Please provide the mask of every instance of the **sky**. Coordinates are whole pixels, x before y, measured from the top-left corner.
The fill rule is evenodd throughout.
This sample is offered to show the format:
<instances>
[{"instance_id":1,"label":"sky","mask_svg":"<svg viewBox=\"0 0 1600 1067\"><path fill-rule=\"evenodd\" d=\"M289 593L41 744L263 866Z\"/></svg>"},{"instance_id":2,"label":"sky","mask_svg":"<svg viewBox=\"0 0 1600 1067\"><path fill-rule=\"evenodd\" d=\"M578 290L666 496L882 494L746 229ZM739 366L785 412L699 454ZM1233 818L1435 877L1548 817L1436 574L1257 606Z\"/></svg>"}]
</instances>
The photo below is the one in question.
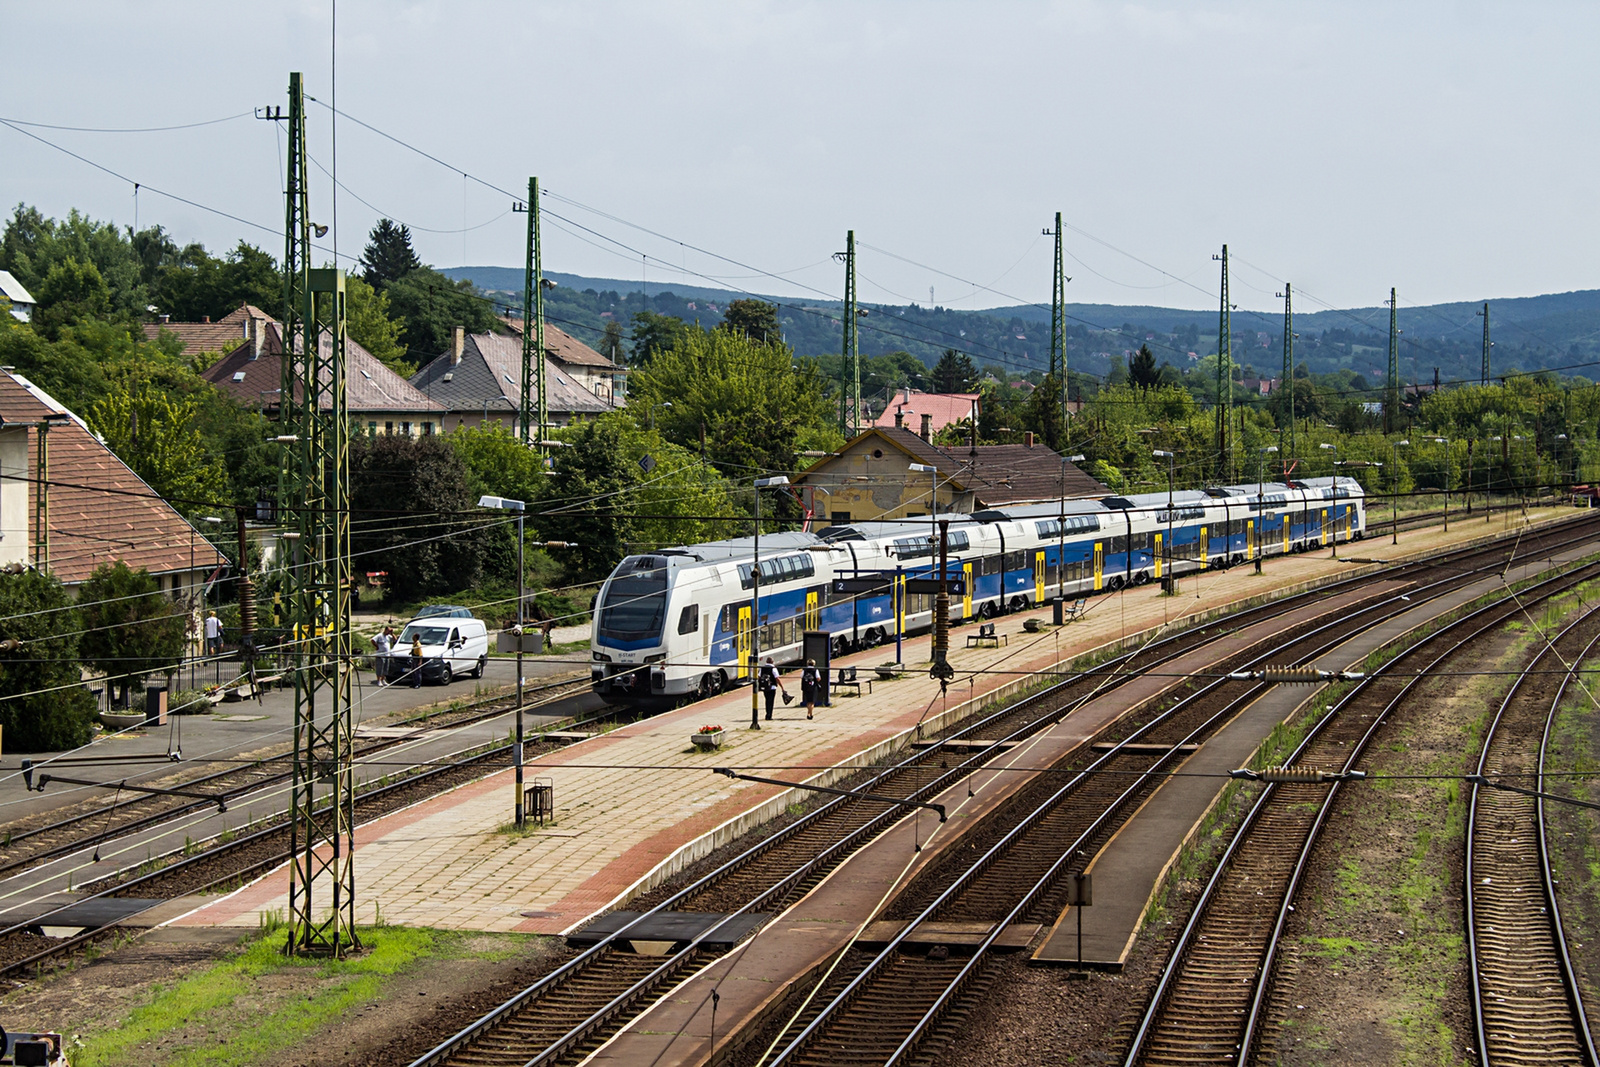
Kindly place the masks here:
<instances>
[{"instance_id":1,"label":"sky","mask_svg":"<svg viewBox=\"0 0 1600 1067\"><path fill-rule=\"evenodd\" d=\"M856 231L860 299L977 308L1050 299L1054 212L1063 213L1069 302L1216 307L1220 246L1229 245L1233 302L1268 310L1287 279L1302 309L1378 305L1396 286L1401 307L1596 288L1599 69L1589 52L1600 35L1600 5L1573 3L1068 2L556 0L541 2L170 2L53 4L0 0L7 59L0 67L0 120L117 130L206 124L156 132L90 132L0 124L0 201L149 227L221 252L243 239L282 255L283 128L253 111L284 104L289 70L306 75L312 217L335 228L322 244L349 266L381 215L409 224L421 258L438 266L522 264L526 221L511 205L540 176L545 269L822 299L842 296L845 231Z\"/></svg>"}]
</instances>

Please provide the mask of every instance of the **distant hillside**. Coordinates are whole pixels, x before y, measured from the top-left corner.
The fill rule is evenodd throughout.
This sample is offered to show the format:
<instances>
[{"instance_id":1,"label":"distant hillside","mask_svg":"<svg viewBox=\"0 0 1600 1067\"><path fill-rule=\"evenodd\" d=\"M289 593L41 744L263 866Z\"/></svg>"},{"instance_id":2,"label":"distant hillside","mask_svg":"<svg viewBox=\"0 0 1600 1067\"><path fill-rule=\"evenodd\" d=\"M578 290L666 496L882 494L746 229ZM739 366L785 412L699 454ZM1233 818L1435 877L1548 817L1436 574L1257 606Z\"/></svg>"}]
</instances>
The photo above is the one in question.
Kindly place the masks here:
<instances>
[{"instance_id":1,"label":"distant hillside","mask_svg":"<svg viewBox=\"0 0 1600 1067\"><path fill-rule=\"evenodd\" d=\"M1024 305L976 311L872 304L861 321L860 344L865 355L906 350L931 365L947 347L964 351L981 365L999 366L1014 374L1041 371L1048 365L1049 306ZM1552 368L1563 374L1600 378L1600 289L1490 301L1494 374ZM1142 306L1067 304L1068 361L1073 370L1102 375L1142 344L1149 344L1159 361L1182 367L1217 350L1217 312ZM713 327L729 301L744 295L727 290L674 283L649 284L647 294L638 280L607 279L549 272L557 286L546 299L550 318L590 343L597 343L607 320L619 322L626 334L633 314L644 309ZM1482 300L1399 309L1401 375L1406 381L1431 380L1436 367L1441 381L1477 379L1481 363ZM1318 374L1346 369L1381 380L1387 364L1388 307L1384 306L1318 311L1295 309L1296 359ZM787 340L800 355L835 355L841 350L840 302L762 297L777 305ZM1267 377L1281 371L1282 311L1238 311L1232 317L1235 360ZM444 269L449 277L468 280L514 307L521 306L522 268L479 266Z\"/></svg>"}]
</instances>

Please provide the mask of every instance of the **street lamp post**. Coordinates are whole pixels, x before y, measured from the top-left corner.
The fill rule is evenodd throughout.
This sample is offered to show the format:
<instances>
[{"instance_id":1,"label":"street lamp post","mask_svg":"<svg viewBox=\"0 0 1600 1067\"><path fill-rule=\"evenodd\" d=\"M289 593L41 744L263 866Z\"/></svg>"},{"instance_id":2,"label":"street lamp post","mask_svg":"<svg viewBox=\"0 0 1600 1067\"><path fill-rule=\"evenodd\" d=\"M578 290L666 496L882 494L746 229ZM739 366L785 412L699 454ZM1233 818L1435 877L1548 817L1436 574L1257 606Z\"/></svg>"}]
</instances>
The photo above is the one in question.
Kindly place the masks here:
<instances>
[{"instance_id":1,"label":"street lamp post","mask_svg":"<svg viewBox=\"0 0 1600 1067\"><path fill-rule=\"evenodd\" d=\"M1152 453L1155 458L1164 458L1168 460L1168 506L1166 512L1167 526L1163 550L1163 578L1169 592L1176 592L1176 577L1172 570L1172 527L1174 500L1174 475L1175 453L1170 451L1156 450Z\"/></svg>"},{"instance_id":2,"label":"street lamp post","mask_svg":"<svg viewBox=\"0 0 1600 1067\"><path fill-rule=\"evenodd\" d=\"M523 627L524 623L524 520L526 504L521 500L485 495L478 502L480 508L513 511L516 518L517 557L516 694L514 761L514 823L520 830L525 823L524 786L524 715L523 711L524 697Z\"/></svg>"},{"instance_id":3,"label":"street lamp post","mask_svg":"<svg viewBox=\"0 0 1600 1067\"><path fill-rule=\"evenodd\" d=\"M1263 527L1264 465L1266 455L1280 452L1278 445L1261 447L1258 451L1258 494L1256 499L1255 548L1254 570L1257 575L1263 574L1263 558L1265 551L1265 544Z\"/></svg>"},{"instance_id":4,"label":"street lamp post","mask_svg":"<svg viewBox=\"0 0 1600 1067\"><path fill-rule=\"evenodd\" d=\"M1443 475L1444 491L1444 501L1443 532L1448 533L1448 516L1450 485L1450 471L1451 463L1450 442L1449 438L1435 437L1432 442L1445 447Z\"/></svg>"},{"instance_id":5,"label":"street lamp post","mask_svg":"<svg viewBox=\"0 0 1600 1067\"><path fill-rule=\"evenodd\" d=\"M930 549L936 552L937 534L937 511L938 507L937 492L938 470L937 466L919 463L913 463L908 465L910 471L930 474Z\"/></svg>"},{"instance_id":6,"label":"street lamp post","mask_svg":"<svg viewBox=\"0 0 1600 1067\"><path fill-rule=\"evenodd\" d=\"M1064 584L1065 569L1064 564L1064 532L1065 528L1064 513L1065 494L1064 477L1065 468L1068 463L1084 462L1085 456L1080 453L1070 456L1061 457L1060 468L1060 509L1058 517L1058 555L1057 562L1058 584L1058 598L1064 600L1065 595Z\"/></svg>"},{"instance_id":7,"label":"street lamp post","mask_svg":"<svg viewBox=\"0 0 1600 1067\"><path fill-rule=\"evenodd\" d=\"M1392 523L1391 531L1392 535L1392 544L1398 545L1398 509L1399 483L1398 448L1403 446L1410 447L1408 438L1391 443L1392 458L1391 467Z\"/></svg>"},{"instance_id":8,"label":"street lamp post","mask_svg":"<svg viewBox=\"0 0 1600 1067\"><path fill-rule=\"evenodd\" d=\"M760 730L759 715L760 623L760 569L759 540L761 520L760 513L761 489L769 487L786 486L790 484L786 476L777 475L753 480L755 494L755 531L753 549L752 579L753 583L750 640L751 657L750 662L751 687L752 730Z\"/></svg>"},{"instance_id":9,"label":"street lamp post","mask_svg":"<svg viewBox=\"0 0 1600 1067\"><path fill-rule=\"evenodd\" d=\"M1338 501L1339 497L1338 474L1338 457L1337 442L1333 443L1320 443L1318 449L1332 451L1333 455L1332 492L1333 505L1332 512L1333 531L1331 536L1332 548L1332 558L1337 560L1338 526Z\"/></svg>"},{"instance_id":10,"label":"street lamp post","mask_svg":"<svg viewBox=\"0 0 1600 1067\"><path fill-rule=\"evenodd\" d=\"M655 413L658 408L672 408L674 404L670 401L664 401L649 405L649 414L650 428L653 432L656 428L656 422Z\"/></svg>"}]
</instances>

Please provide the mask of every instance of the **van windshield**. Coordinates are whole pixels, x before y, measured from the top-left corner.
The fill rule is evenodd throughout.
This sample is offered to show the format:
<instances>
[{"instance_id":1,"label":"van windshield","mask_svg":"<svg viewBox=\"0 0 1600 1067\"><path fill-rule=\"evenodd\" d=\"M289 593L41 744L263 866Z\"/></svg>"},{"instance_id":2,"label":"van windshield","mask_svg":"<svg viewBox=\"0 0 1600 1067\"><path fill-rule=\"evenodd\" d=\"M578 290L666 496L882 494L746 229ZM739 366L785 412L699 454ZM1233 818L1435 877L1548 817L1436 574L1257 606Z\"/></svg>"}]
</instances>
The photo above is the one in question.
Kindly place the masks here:
<instances>
[{"instance_id":1,"label":"van windshield","mask_svg":"<svg viewBox=\"0 0 1600 1067\"><path fill-rule=\"evenodd\" d=\"M448 631L448 627L410 624L405 627L399 638L399 643L403 645L411 645L415 639L420 638L423 645L441 645L445 644Z\"/></svg>"}]
</instances>

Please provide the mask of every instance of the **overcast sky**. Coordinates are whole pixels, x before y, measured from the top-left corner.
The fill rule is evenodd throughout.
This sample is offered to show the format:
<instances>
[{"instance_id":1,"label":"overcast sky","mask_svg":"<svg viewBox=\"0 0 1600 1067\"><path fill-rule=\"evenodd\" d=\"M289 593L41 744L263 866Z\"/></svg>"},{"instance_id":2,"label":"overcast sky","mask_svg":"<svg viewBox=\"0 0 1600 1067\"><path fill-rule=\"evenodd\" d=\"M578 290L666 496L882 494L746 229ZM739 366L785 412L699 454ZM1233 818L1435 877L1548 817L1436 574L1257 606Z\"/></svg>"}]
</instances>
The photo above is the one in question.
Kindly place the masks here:
<instances>
[{"instance_id":1,"label":"overcast sky","mask_svg":"<svg viewBox=\"0 0 1600 1067\"><path fill-rule=\"evenodd\" d=\"M1233 300L1245 308L1270 308L1284 278L1306 297L1299 307L1376 305L1397 285L1402 306L1596 288L1596 204L1599 5L1575 3L1183 3L693 2L341 2L337 9L337 107L448 163L446 168L341 118L337 127L339 253L356 256L380 212L410 225L421 257L435 265L521 264L525 224L501 189L520 193L533 173L545 188L545 266L555 271L838 297L843 269L829 258L855 229L862 299L967 306L1049 300L1053 212L1066 220L1070 301L1214 307L1220 245L1234 256ZM223 251L242 238L282 255L281 129L246 113L284 100L289 70L304 71L309 94L331 103L331 2L42 3L0 0L0 118L81 127L159 127L241 116L198 128L141 134L28 130L147 187L137 198L138 221ZM0 125L0 200L131 224L136 206L132 185ZM331 112L309 104L309 138L316 163L333 166ZM312 216L332 221L331 181L313 169ZM262 230L154 193L152 187L261 225Z\"/></svg>"}]
</instances>

